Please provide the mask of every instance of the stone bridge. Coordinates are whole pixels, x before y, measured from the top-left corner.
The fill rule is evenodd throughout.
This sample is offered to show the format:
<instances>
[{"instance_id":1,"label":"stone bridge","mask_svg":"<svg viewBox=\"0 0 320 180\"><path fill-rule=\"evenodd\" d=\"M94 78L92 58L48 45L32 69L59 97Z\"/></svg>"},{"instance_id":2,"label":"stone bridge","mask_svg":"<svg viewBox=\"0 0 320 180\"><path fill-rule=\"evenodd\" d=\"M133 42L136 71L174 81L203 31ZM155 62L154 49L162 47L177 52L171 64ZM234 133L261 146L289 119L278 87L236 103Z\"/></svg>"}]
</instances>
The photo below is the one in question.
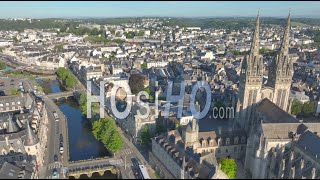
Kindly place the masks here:
<instances>
[{"instance_id":1,"label":"stone bridge","mask_svg":"<svg viewBox=\"0 0 320 180\"><path fill-rule=\"evenodd\" d=\"M52 93L47 95L48 98L53 99L66 98L74 96L74 93L76 92L69 91L65 91L67 92Z\"/></svg>"},{"instance_id":2,"label":"stone bridge","mask_svg":"<svg viewBox=\"0 0 320 180\"><path fill-rule=\"evenodd\" d=\"M88 160L73 162L69 162L69 164L67 168L65 168L65 173L66 177L70 178L71 176L75 178L75 179L79 179L81 175L87 175L90 179L94 173L98 173L102 177L106 171L110 171L113 174L118 175L118 179L120 178L121 172L120 172L118 167L117 166L121 165L122 161L115 160L111 158L101 158L103 159L98 159L92 160L88 159Z\"/></svg>"}]
</instances>

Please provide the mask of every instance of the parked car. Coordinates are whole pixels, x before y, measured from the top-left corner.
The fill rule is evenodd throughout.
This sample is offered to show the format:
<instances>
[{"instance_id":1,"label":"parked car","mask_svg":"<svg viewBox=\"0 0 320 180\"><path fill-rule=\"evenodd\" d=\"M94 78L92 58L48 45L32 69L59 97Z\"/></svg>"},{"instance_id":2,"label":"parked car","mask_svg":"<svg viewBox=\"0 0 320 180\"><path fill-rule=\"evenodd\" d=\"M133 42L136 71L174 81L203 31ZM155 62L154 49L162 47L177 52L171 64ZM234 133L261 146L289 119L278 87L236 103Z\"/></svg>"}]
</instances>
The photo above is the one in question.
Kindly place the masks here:
<instances>
[{"instance_id":1,"label":"parked car","mask_svg":"<svg viewBox=\"0 0 320 180\"><path fill-rule=\"evenodd\" d=\"M60 152L60 154L63 154L64 150L63 151L63 146L60 146L60 150L59 148Z\"/></svg>"},{"instance_id":2,"label":"parked car","mask_svg":"<svg viewBox=\"0 0 320 180\"><path fill-rule=\"evenodd\" d=\"M60 134L60 143L63 143L63 136L64 135Z\"/></svg>"}]
</instances>

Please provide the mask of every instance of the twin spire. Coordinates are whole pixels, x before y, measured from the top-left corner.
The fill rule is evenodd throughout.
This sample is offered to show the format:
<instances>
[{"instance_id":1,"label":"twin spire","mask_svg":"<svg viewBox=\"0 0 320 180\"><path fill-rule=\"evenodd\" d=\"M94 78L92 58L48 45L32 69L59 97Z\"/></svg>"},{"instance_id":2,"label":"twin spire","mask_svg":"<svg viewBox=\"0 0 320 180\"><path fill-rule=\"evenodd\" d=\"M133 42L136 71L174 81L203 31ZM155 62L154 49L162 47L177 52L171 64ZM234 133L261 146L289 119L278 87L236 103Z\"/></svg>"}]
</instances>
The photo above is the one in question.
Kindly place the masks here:
<instances>
[{"instance_id":1,"label":"twin spire","mask_svg":"<svg viewBox=\"0 0 320 180\"><path fill-rule=\"evenodd\" d=\"M260 28L259 19L260 11L259 9L258 14L256 20L256 24L254 33L251 46L250 53L251 55L256 56L259 54L259 48L260 50L259 43L259 32ZM287 21L286 29L285 27L283 39L281 45L280 52L286 54L288 54L289 47L289 43L290 25L291 11L290 9Z\"/></svg>"},{"instance_id":2,"label":"twin spire","mask_svg":"<svg viewBox=\"0 0 320 180\"><path fill-rule=\"evenodd\" d=\"M259 63L264 63L260 59L259 52L260 48L259 43L259 33L260 27L259 18L260 14L258 10L258 15L257 15L255 28L252 41L250 50L248 58L244 64L245 64L248 71L254 70L258 70L254 72L259 73L261 64ZM277 64L278 68L283 66L287 66L287 63L281 61L286 61L288 60L289 42L290 26L290 22L291 12L289 12L289 16L288 16L286 28L285 27L283 38L281 44L279 55L277 59ZM255 66L259 65L258 66L258 67ZM255 73L250 73L253 74Z\"/></svg>"},{"instance_id":3,"label":"twin spire","mask_svg":"<svg viewBox=\"0 0 320 180\"><path fill-rule=\"evenodd\" d=\"M280 52L286 55L288 54L289 48L289 42L290 26L291 22L290 21L291 13L290 11L288 17L287 21L287 25L284 31L283 40L281 45Z\"/></svg>"},{"instance_id":4,"label":"twin spire","mask_svg":"<svg viewBox=\"0 0 320 180\"><path fill-rule=\"evenodd\" d=\"M253 56L258 56L259 54L259 32L260 28L259 21L259 10L258 13L256 20L256 24L253 37L250 51L251 55L251 56L255 57Z\"/></svg>"}]
</instances>

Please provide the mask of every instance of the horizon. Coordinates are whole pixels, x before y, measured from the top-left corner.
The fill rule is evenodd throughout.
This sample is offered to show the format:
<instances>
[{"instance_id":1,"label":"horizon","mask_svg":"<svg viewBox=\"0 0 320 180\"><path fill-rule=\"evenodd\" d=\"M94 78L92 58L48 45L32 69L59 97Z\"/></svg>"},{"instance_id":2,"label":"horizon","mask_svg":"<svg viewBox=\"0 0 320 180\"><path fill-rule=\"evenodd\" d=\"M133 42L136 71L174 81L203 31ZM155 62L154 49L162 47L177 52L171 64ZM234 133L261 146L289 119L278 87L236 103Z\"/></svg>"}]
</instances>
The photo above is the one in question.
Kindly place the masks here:
<instances>
[{"instance_id":1,"label":"horizon","mask_svg":"<svg viewBox=\"0 0 320 180\"><path fill-rule=\"evenodd\" d=\"M291 1L271 1L251 2L245 1L241 2L231 1L214 1L210 2L206 1L189 1L185 2L181 1L156 1L148 2L134 1L136 2L129 1L117 2L111 1L107 2L95 1L90 2L86 1L72 2L73 1L53 2L48 1L42 2L38 2L30 1L26 3L24 2L12 2L4 1L0 3L0 19L15 19L20 18L43 19L47 19L51 18L56 19L96 18L135 18L148 17L171 18L206 18L229 17L256 17L258 11L260 8L260 17L269 17L280 18L287 17L287 16L291 8L292 18L320 18L320 11L318 11L318 7L320 7L320 2Z\"/></svg>"}]
</instances>

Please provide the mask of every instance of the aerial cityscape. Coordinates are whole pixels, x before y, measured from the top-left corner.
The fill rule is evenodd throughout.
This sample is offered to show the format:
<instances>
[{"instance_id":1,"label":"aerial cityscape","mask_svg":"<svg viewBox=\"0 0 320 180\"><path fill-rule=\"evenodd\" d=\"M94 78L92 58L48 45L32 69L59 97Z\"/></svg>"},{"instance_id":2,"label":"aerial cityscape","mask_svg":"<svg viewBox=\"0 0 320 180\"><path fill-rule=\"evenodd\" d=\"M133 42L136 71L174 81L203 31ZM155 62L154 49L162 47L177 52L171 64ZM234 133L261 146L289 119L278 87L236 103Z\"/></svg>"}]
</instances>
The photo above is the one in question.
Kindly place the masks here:
<instances>
[{"instance_id":1,"label":"aerial cityscape","mask_svg":"<svg viewBox=\"0 0 320 180\"><path fill-rule=\"evenodd\" d=\"M148 2L102 2L62 2L0 2L0 179L320 179L320 19L319 2L296 1L292 2L203 2L160 1Z\"/></svg>"}]
</instances>

